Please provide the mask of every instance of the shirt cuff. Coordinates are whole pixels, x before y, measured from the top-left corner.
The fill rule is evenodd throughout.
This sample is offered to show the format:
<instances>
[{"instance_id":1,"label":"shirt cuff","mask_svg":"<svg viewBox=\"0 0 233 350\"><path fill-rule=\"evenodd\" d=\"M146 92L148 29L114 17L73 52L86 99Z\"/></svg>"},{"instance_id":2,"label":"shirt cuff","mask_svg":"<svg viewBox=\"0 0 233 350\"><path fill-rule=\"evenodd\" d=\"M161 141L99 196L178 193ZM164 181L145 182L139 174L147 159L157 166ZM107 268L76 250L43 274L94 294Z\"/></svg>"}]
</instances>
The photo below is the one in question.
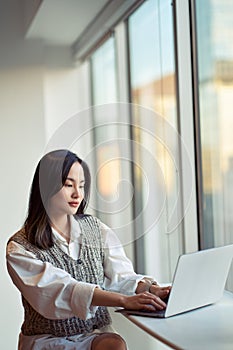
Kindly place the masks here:
<instances>
[{"instance_id":1,"label":"shirt cuff","mask_svg":"<svg viewBox=\"0 0 233 350\"><path fill-rule=\"evenodd\" d=\"M142 275L137 275L139 274L132 276L123 282L121 288L120 287L120 292L126 295L132 295L136 293L137 286L140 281L146 276Z\"/></svg>"},{"instance_id":2,"label":"shirt cuff","mask_svg":"<svg viewBox=\"0 0 233 350\"><path fill-rule=\"evenodd\" d=\"M81 319L86 320L94 316L96 311L97 311L98 306L92 306L91 304L93 296L94 291L96 287L100 287L98 285L90 284L91 283L78 282L74 287L71 298L71 307L74 314Z\"/></svg>"}]
</instances>

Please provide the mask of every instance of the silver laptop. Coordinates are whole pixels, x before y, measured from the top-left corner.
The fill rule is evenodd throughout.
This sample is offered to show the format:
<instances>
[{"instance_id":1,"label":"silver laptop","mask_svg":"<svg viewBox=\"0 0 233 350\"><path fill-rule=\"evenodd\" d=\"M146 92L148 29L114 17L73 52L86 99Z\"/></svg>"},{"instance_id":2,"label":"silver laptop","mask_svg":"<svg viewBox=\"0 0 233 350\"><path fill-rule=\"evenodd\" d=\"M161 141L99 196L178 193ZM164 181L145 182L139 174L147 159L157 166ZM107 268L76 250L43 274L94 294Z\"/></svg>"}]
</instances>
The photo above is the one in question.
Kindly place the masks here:
<instances>
[{"instance_id":1,"label":"silver laptop","mask_svg":"<svg viewBox=\"0 0 233 350\"><path fill-rule=\"evenodd\" d=\"M192 253L181 255L178 260L170 294L167 302L167 306L165 310L155 312L140 310L141 311L122 309L116 311L128 314L144 316L165 318L205 306L216 302L222 297L233 256L233 244L226 246L204 250Z\"/></svg>"}]
</instances>

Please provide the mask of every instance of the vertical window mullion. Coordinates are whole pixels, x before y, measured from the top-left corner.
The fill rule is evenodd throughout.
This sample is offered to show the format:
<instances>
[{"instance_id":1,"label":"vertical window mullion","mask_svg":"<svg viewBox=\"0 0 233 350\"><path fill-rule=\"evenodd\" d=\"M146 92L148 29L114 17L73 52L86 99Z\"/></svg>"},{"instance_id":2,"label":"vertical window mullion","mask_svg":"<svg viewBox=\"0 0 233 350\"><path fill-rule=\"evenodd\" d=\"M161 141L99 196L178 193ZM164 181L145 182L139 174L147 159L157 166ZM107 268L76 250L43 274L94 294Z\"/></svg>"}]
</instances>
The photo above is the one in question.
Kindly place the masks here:
<instances>
[{"instance_id":1,"label":"vertical window mullion","mask_svg":"<svg viewBox=\"0 0 233 350\"><path fill-rule=\"evenodd\" d=\"M173 2L174 9L175 25L176 29L175 31L177 74L178 97L179 113L179 130L181 138L185 145L190 158L190 162L193 169L193 181L192 196L188 208L186 208L183 221L184 247L184 251L187 252L198 250L198 237L197 214L196 182L195 155L195 146L193 117L194 113L193 108L193 96L192 65L190 28L190 20L189 1L177 0ZM184 175L181 182L183 183L189 181ZM182 148L181 150L181 162L184 157Z\"/></svg>"}]
</instances>

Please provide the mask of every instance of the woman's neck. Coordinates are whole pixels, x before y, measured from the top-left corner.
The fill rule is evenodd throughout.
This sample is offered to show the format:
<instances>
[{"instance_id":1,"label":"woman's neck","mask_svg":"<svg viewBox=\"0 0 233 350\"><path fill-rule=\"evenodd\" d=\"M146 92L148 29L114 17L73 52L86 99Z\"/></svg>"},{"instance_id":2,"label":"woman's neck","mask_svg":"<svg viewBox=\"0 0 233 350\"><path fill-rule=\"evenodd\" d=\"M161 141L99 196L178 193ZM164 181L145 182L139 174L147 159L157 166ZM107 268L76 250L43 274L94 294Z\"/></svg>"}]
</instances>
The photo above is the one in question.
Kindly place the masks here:
<instances>
[{"instance_id":1,"label":"woman's neck","mask_svg":"<svg viewBox=\"0 0 233 350\"><path fill-rule=\"evenodd\" d=\"M50 216L51 225L57 232L69 242L70 238L70 219L68 215L63 215L65 216L61 216L55 217L57 216L51 217Z\"/></svg>"}]
</instances>

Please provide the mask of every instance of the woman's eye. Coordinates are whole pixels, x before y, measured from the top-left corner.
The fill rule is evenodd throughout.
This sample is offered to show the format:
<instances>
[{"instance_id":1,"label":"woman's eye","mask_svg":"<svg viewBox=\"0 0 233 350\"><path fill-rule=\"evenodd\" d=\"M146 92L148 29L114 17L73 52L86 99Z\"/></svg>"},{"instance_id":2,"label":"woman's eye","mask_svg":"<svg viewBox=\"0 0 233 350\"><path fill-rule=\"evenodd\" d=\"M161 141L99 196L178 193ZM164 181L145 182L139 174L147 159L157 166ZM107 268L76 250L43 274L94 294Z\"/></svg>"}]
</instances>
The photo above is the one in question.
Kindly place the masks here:
<instances>
[{"instance_id":1,"label":"woman's eye","mask_svg":"<svg viewBox=\"0 0 233 350\"><path fill-rule=\"evenodd\" d=\"M65 187L72 187L72 184L65 184Z\"/></svg>"}]
</instances>

